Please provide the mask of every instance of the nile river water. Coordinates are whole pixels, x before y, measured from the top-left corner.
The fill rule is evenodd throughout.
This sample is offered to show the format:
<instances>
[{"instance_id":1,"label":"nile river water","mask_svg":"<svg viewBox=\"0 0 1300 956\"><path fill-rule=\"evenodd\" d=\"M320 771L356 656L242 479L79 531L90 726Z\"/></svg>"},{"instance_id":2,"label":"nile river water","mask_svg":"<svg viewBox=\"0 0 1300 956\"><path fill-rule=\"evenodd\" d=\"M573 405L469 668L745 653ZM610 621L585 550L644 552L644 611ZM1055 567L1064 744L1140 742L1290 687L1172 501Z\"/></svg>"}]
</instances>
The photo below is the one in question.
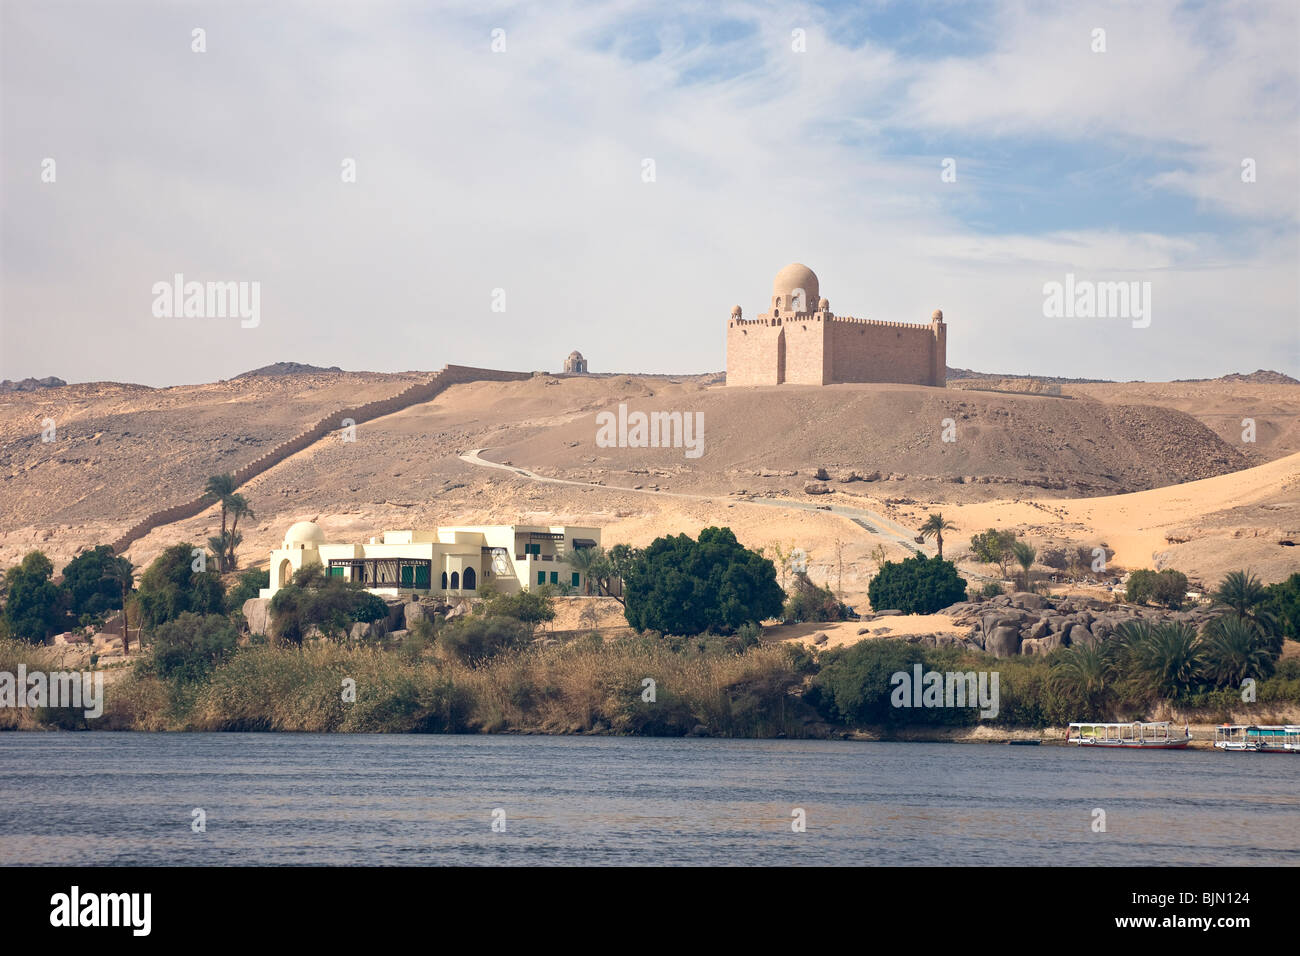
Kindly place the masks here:
<instances>
[{"instance_id":1,"label":"nile river water","mask_svg":"<svg viewBox=\"0 0 1300 956\"><path fill-rule=\"evenodd\" d=\"M959 864L1300 864L1300 757L1210 752L1121 753L1048 747L911 743L507 736L72 733L0 733L0 864L326 864L330 865L441 864ZM805 811L806 831L792 830L796 808ZM196 809L202 809L205 830L195 833Z\"/></svg>"}]
</instances>

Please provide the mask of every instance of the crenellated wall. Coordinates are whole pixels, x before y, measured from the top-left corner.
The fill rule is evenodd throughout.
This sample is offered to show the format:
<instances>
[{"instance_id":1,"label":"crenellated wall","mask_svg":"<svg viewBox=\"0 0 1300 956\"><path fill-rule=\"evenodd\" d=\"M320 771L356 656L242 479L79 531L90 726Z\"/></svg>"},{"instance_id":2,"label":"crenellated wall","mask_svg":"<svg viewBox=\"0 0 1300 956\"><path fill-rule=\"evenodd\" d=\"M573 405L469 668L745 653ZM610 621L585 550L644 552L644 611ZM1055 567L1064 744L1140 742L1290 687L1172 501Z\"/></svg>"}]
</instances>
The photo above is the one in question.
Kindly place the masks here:
<instances>
[{"instance_id":1,"label":"crenellated wall","mask_svg":"<svg viewBox=\"0 0 1300 956\"><path fill-rule=\"evenodd\" d=\"M455 365L448 365L424 382L413 384L395 395L358 406L340 409L323 418L315 424L233 472L237 487L343 427L342 419L350 419L356 424L375 419L430 400L450 386L476 381L517 381L531 378L533 373L485 369ZM132 527L112 545L115 554L121 554L134 542L158 527L196 516L215 504L215 500L204 495L152 513Z\"/></svg>"},{"instance_id":2,"label":"crenellated wall","mask_svg":"<svg viewBox=\"0 0 1300 956\"><path fill-rule=\"evenodd\" d=\"M727 333L727 385L824 384L839 382L891 382L942 387L946 381L946 326L941 320L925 324L889 322L836 316L828 312L784 314L774 317L767 312L752 320L730 318Z\"/></svg>"}]
</instances>

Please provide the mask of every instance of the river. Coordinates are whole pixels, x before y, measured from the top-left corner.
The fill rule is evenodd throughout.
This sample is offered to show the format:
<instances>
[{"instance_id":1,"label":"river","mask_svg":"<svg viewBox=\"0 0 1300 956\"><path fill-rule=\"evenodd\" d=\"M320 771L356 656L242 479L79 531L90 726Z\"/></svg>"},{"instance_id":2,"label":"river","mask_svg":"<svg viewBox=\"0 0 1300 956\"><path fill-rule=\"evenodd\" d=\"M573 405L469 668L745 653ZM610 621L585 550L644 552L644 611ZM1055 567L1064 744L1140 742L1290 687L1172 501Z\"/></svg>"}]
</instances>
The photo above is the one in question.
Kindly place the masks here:
<instances>
[{"instance_id":1,"label":"river","mask_svg":"<svg viewBox=\"0 0 1300 956\"><path fill-rule=\"evenodd\" d=\"M72 733L0 733L0 863L115 865L651 864L1088 865L1300 864L1300 760L1292 756L1169 751L1140 753L970 744L513 736ZM802 810L807 829L796 833L797 810Z\"/></svg>"}]
</instances>

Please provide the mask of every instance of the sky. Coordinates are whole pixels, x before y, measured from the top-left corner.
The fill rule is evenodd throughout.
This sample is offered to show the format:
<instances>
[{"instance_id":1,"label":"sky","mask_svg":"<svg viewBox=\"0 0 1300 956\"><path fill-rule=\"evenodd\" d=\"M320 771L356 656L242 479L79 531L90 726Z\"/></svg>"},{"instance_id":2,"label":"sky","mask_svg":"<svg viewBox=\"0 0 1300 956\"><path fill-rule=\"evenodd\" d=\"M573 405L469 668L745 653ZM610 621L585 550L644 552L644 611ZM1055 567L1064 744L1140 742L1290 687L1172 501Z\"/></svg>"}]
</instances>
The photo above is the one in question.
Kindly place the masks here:
<instances>
[{"instance_id":1,"label":"sky","mask_svg":"<svg viewBox=\"0 0 1300 956\"><path fill-rule=\"evenodd\" d=\"M767 309L773 276L790 261L810 265L836 314L923 324L940 307L948 324L948 364L982 371L1160 381L1270 368L1300 377L1300 3L1280 2L928 3L543 2L73 3L50 0L4 0L0 7L0 378L44 377L166 385L220 380L278 360L388 372L454 364L555 371L573 348L583 352L592 371L699 373L725 369L725 323L734 304L750 318ZM1074 283L1134 283L1150 297L1146 316L1049 315L1046 287ZM259 294L256 320L169 308L158 288L159 284L237 282Z\"/></svg>"}]
</instances>

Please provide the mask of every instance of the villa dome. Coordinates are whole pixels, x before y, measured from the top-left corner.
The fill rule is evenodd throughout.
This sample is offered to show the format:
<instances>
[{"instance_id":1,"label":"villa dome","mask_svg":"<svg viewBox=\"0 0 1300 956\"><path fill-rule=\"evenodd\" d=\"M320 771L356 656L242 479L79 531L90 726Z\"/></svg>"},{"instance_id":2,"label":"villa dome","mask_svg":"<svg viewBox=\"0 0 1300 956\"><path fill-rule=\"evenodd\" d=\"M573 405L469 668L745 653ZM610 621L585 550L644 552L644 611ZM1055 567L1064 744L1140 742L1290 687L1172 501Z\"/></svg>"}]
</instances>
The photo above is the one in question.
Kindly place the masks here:
<instances>
[{"instance_id":1,"label":"villa dome","mask_svg":"<svg viewBox=\"0 0 1300 956\"><path fill-rule=\"evenodd\" d=\"M773 285L773 297L791 296L796 289L802 289L804 294L804 301L808 304L819 300L819 282L817 277L810 268L800 263L793 263L783 268L775 277Z\"/></svg>"},{"instance_id":2,"label":"villa dome","mask_svg":"<svg viewBox=\"0 0 1300 956\"><path fill-rule=\"evenodd\" d=\"M315 522L301 521L292 525L286 532L284 542L285 546L290 548L302 545L316 546L324 542L324 535L322 530Z\"/></svg>"}]
</instances>

